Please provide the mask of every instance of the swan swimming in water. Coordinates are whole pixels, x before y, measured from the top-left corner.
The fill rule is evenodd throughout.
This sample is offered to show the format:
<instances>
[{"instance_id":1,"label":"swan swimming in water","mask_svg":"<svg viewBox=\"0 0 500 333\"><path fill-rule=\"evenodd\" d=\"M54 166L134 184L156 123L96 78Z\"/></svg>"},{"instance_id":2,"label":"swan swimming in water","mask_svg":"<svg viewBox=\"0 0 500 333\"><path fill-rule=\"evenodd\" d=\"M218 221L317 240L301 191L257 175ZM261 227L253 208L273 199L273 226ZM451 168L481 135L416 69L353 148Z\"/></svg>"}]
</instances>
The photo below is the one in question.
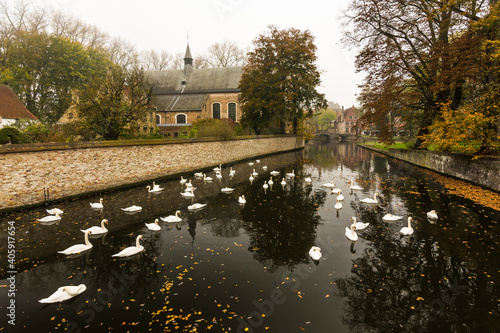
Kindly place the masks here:
<instances>
[{"instance_id":1,"label":"swan swimming in water","mask_svg":"<svg viewBox=\"0 0 500 333\"><path fill-rule=\"evenodd\" d=\"M145 223L146 227L150 230L154 231L158 231L162 229L161 228L159 224L158 225L159 220L157 219L155 219L154 223Z\"/></svg>"},{"instance_id":2,"label":"swan swimming in water","mask_svg":"<svg viewBox=\"0 0 500 333\"><path fill-rule=\"evenodd\" d=\"M197 210L202 208L206 206L208 204L193 203L195 204L193 204L189 206L188 207L189 210Z\"/></svg>"},{"instance_id":3,"label":"swan swimming in water","mask_svg":"<svg viewBox=\"0 0 500 333\"><path fill-rule=\"evenodd\" d=\"M103 200L101 197L98 203L90 203L91 208L98 209L102 209L103 207Z\"/></svg>"},{"instance_id":4,"label":"swan swimming in water","mask_svg":"<svg viewBox=\"0 0 500 333\"><path fill-rule=\"evenodd\" d=\"M56 215L51 215L43 217L44 218L37 219L37 221L42 222L53 222L61 220L61 216L60 218L59 213L54 214Z\"/></svg>"},{"instance_id":5,"label":"swan swimming in water","mask_svg":"<svg viewBox=\"0 0 500 333\"><path fill-rule=\"evenodd\" d=\"M61 209L57 208L52 208L54 209L48 209L46 210L48 214L53 214L51 215L59 214L59 215L63 214L63 211Z\"/></svg>"},{"instance_id":6,"label":"swan swimming in water","mask_svg":"<svg viewBox=\"0 0 500 333\"><path fill-rule=\"evenodd\" d=\"M337 196L337 200L339 201L343 201L344 199L344 197L341 190L340 189Z\"/></svg>"},{"instance_id":7,"label":"swan swimming in water","mask_svg":"<svg viewBox=\"0 0 500 333\"><path fill-rule=\"evenodd\" d=\"M267 190L269 186L266 181L265 181L263 185L263 187L266 191Z\"/></svg>"},{"instance_id":8,"label":"swan swimming in water","mask_svg":"<svg viewBox=\"0 0 500 333\"><path fill-rule=\"evenodd\" d=\"M142 207L134 205L131 206L126 208L122 208L120 209L126 212L137 212L142 210Z\"/></svg>"},{"instance_id":9,"label":"swan swimming in water","mask_svg":"<svg viewBox=\"0 0 500 333\"><path fill-rule=\"evenodd\" d=\"M269 173L273 176L277 176L281 173L278 171L277 171L274 170Z\"/></svg>"},{"instance_id":10,"label":"swan swimming in water","mask_svg":"<svg viewBox=\"0 0 500 333\"><path fill-rule=\"evenodd\" d=\"M161 217L162 220L166 222L181 222L182 220L182 218L178 216L181 215L181 211L179 210L178 209L175 213L175 215L170 215L166 217L165 218Z\"/></svg>"},{"instance_id":11,"label":"swan swimming in water","mask_svg":"<svg viewBox=\"0 0 500 333\"><path fill-rule=\"evenodd\" d=\"M292 178L296 177L295 176L294 170L293 169L291 173L286 173L286 176Z\"/></svg>"},{"instance_id":12,"label":"swan swimming in water","mask_svg":"<svg viewBox=\"0 0 500 333\"><path fill-rule=\"evenodd\" d=\"M241 204L245 204L246 202L245 196L243 195L239 197L238 202Z\"/></svg>"},{"instance_id":13,"label":"swan swimming in water","mask_svg":"<svg viewBox=\"0 0 500 333\"><path fill-rule=\"evenodd\" d=\"M153 187L152 189L149 185L147 186L146 187L148 191L148 192L155 193L160 192L165 188L160 188L159 186L157 187Z\"/></svg>"},{"instance_id":14,"label":"swan swimming in water","mask_svg":"<svg viewBox=\"0 0 500 333\"><path fill-rule=\"evenodd\" d=\"M142 235L138 235L136 241L136 246L127 247L118 253L111 256L114 257L126 257L131 256L143 251L144 249L144 247L140 244L140 240L143 238Z\"/></svg>"},{"instance_id":15,"label":"swan swimming in water","mask_svg":"<svg viewBox=\"0 0 500 333\"><path fill-rule=\"evenodd\" d=\"M92 235L91 231L87 230L84 236L85 244L77 244L70 247L62 251L58 251L58 253L68 255L80 253L91 249L92 245L89 241L89 235Z\"/></svg>"},{"instance_id":16,"label":"swan swimming in water","mask_svg":"<svg viewBox=\"0 0 500 333\"><path fill-rule=\"evenodd\" d=\"M353 224L351 224L350 228L348 227L345 228L345 235L349 240L353 241L357 241L358 239L357 233L355 231L356 227L353 222Z\"/></svg>"},{"instance_id":17,"label":"swan swimming in water","mask_svg":"<svg viewBox=\"0 0 500 333\"><path fill-rule=\"evenodd\" d=\"M387 214L383 217L381 218L385 221L394 221L399 220L403 218L403 216L399 216L391 214Z\"/></svg>"},{"instance_id":18,"label":"swan swimming in water","mask_svg":"<svg viewBox=\"0 0 500 333\"><path fill-rule=\"evenodd\" d=\"M335 186L335 185L333 181L329 182L331 183L326 183L322 185L323 187L332 188Z\"/></svg>"},{"instance_id":19,"label":"swan swimming in water","mask_svg":"<svg viewBox=\"0 0 500 333\"><path fill-rule=\"evenodd\" d=\"M362 199L361 202L366 203L375 204L379 203L378 202L377 198L379 194L378 192L374 194L374 198L373 199L369 198Z\"/></svg>"},{"instance_id":20,"label":"swan swimming in water","mask_svg":"<svg viewBox=\"0 0 500 333\"><path fill-rule=\"evenodd\" d=\"M181 177L180 184L185 184L187 181L187 179L184 179L182 175ZM195 175L196 177L196 174Z\"/></svg>"},{"instance_id":21,"label":"swan swimming in water","mask_svg":"<svg viewBox=\"0 0 500 333\"><path fill-rule=\"evenodd\" d=\"M101 222L101 227L95 226L89 228L81 231L85 233L85 232L90 231L92 235L96 235L103 234L108 232L107 227L106 229L105 224L108 224L108 220L107 219L103 219Z\"/></svg>"},{"instance_id":22,"label":"swan swimming in water","mask_svg":"<svg viewBox=\"0 0 500 333\"><path fill-rule=\"evenodd\" d=\"M409 235L413 234L414 231L411 225L412 217L408 217L408 225L407 227L403 227L400 231L401 234L405 235Z\"/></svg>"},{"instance_id":23,"label":"swan swimming in water","mask_svg":"<svg viewBox=\"0 0 500 333\"><path fill-rule=\"evenodd\" d=\"M222 188L221 191L221 192L225 193L229 193L235 190L233 189L235 188L224 187L226 188Z\"/></svg>"},{"instance_id":24,"label":"swan swimming in water","mask_svg":"<svg viewBox=\"0 0 500 333\"><path fill-rule=\"evenodd\" d=\"M211 181L214 179L211 177L207 177L206 174L203 174L203 180L206 181Z\"/></svg>"},{"instance_id":25,"label":"swan swimming in water","mask_svg":"<svg viewBox=\"0 0 500 333\"><path fill-rule=\"evenodd\" d=\"M251 183L253 182L254 178L252 174L251 173L249 179Z\"/></svg>"},{"instance_id":26,"label":"swan swimming in water","mask_svg":"<svg viewBox=\"0 0 500 333\"><path fill-rule=\"evenodd\" d=\"M72 298L82 293L86 290L86 286L83 284L81 284L77 286L65 286L58 288L56 292L53 293L53 294L46 298L39 300L40 303L51 303L62 302Z\"/></svg>"},{"instance_id":27,"label":"swan swimming in water","mask_svg":"<svg viewBox=\"0 0 500 333\"><path fill-rule=\"evenodd\" d=\"M354 185L354 182L351 178L350 183L350 188L354 190L362 190L363 188L357 185Z\"/></svg>"},{"instance_id":28,"label":"swan swimming in water","mask_svg":"<svg viewBox=\"0 0 500 333\"><path fill-rule=\"evenodd\" d=\"M431 210L430 212L427 212L427 218L432 219L430 220L434 220L438 219L438 216L435 210Z\"/></svg>"},{"instance_id":29,"label":"swan swimming in water","mask_svg":"<svg viewBox=\"0 0 500 333\"><path fill-rule=\"evenodd\" d=\"M355 216L351 217L352 223L353 224L355 225L356 230L362 230L366 228L369 224L370 223L357 222L357 220Z\"/></svg>"},{"instance_id":30,"label":"swan swimming in water","mask_svg":"<svg viewBox=\"0 0 500 333\"><path fill-rule=\"evenodd\" d=\"M182 196L187 197L194 197L194 192L193 188L190 188L189 191L187 190L184 192L180 193Z\"/></svg>"},{"instance_id":31,"label":"swan swimming in water","mask_svg":"<svg viewBox=\"0 0 500 333\"><path fill-rule=\"evenodd\" d=\"M335 203L335 208L339 210L342 209L343 205L342 205L341 201L337 200L336 205Z\"/></svg>"},{"instance_id":32,"label":"swan swimming in water","mask_svg":"<svg viewBox=\"0 0 500 333\"><path fill-rule=\"evenodd\" d=\"M314 260L320 260L321 256L322 256L320 247L314 246L309 250L309 253L310 257Z\"/></svg>"},{"instance_id":33,"label":"swan swimming in water","mask_svg":"<svg viewBox=\"0 0 500 333\"><path fill-rule=\"evenodd\" d=\"M311 183L312 181L311 177L306 177L305 180L306 183Z\"/></svg>"}]
</instances>

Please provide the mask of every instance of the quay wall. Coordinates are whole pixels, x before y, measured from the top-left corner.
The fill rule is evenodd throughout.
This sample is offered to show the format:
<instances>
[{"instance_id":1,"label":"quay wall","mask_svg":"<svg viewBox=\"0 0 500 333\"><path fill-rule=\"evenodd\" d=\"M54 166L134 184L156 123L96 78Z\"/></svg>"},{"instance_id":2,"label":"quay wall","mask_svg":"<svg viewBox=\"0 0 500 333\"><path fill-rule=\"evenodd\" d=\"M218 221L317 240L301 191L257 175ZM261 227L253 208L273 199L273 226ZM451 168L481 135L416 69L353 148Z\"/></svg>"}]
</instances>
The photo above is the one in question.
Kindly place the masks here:
<instances>
[{"instance_id":1,"label":"quay wall","mask_svg":"<svg viewBox=\"0 0 500 333\"><path fill-rule=\"evenodd\" d=\"M227 140L201 139L164 140L76 143L58 143L38 145L0 145L0 211L4 211L42 204L48 199L52 201L128 186L153 180L209 168L221 164L233 163L247 159L304 148L304 141L302 137L294 136L253 136Z\"/></svg>"},{"instance_id":2,"label":"quay wall","mask_svg":"<svg viewBox=\"0 0 500 333\"><path fill-rule=\"evenodd\" d=\"M494 157L482 157L475 159L471 155L452 153L444 153L431 151L389 148L388 151L383 150L361 145L362 146L379 152L397 159L411 163L440 173L446 175L461 179L494 191L500 192L500 158Z\"/></svg>"}]
</instances>

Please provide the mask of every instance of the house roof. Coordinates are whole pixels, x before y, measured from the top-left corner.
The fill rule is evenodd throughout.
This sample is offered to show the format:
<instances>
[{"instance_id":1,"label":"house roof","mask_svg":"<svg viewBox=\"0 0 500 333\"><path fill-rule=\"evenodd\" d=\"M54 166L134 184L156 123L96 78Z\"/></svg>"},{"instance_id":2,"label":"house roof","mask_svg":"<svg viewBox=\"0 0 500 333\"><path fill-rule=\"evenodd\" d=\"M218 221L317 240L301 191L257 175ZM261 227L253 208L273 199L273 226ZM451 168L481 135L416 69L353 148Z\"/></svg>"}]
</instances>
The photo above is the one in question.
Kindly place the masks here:
<instances>
[{"instance_id":1,"label":"house roof","mask_svg":"<svg viewBox=\"0 0 500 333\"><path fill-rule=\"evenodd\" d=\"M5 85L0 85L0 117L7 119L20 119L25 118L27 119L38 120L25 106L20 100L17 95L13 92L11 88Z\"/></svg>"},{"instance_id":2,"label":"house roof","mask_svg":"<svg viewBox=\"0 0 500 333\"><path fill-rule=\"evenodd\" d=\"M158 95L154 97L154 103L159 111L201 111L203 106L205 102L208 97L208 94L173 94L169 95Z\"/></svg>"},{"instance_id":3,"label":"house roof","mask_svg":"<svg viewBox=\"0 0 500 333\"><path fill-rule=\"evenodd\" d=\"M227 67L223 68L201 68L193 69L189 75L185 76L183 70L146 71L147 81L154 85L153 94L157 95L166 94L175 94L181 91L188 92L198 92L202 93L211 92L239 92L239 83L243 71L243 67ZM185 82L185 86L181 83Z\"/></svg>"}]
</instances>

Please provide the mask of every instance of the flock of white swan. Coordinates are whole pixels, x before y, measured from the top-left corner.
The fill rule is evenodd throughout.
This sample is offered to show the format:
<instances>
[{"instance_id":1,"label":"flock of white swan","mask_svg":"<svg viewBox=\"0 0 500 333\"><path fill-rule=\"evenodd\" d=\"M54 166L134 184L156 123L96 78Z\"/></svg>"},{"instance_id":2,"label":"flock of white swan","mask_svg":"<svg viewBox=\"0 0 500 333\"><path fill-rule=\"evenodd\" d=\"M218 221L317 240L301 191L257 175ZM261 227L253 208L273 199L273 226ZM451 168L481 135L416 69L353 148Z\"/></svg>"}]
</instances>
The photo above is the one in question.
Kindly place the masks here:
<instances>
[{"instance_id":1,"label":"flock of white swan","mask_svg":"<svg viewBox=\"0 0 500 333\"><path fill-rule=\"evenodd\" d=\"M100 226L95 226L80 231L84 232L84 244L77 244L57 253L68 255L81 253L91 249L93 244L89 242L89 235L98 235L107 233L108 220L103 219ZM86 287L83 283L78 286L64 286L59 288L49 297L39 300L40 303L51 303L62 302L78 295L85 291ZM368 227L369 223L358 222L356 217L352 217L350 227L345 227L345 237L354 242L358 240L357 230L362 230ZM126 247L111 257L130 257L144 251L144 247L139 243L143 236L138 234L135 246ZM337 194L335 208L340 211L344 197L341 189L336 187L333 181L321 185L332 190L332 194ZM50 215L37 220L43 223L49 224L60 220L63 211L57 208L46 210ZM185 186L185 190L180 193L183 197L194 197L194 188L191 182L181 176L180 183ZM181 211L177 210L174 215L159 218L164 222L171 223L182 222ZM320 247L312 246L308 253L312 260L319 261L322 256ZM279 171L272 170L269 181L264 181L263 187L265 191L274 184L272 177L281 175ZM408 224L399 231L403 235L411 235L414 231L411 225L412 217L408 217ZM379 193L375 193L373 198L365 198L359 201L366 204L378 204ZM150 231L160 231L159 219L155 219L154 223L144 223ZM398 221L404 217L387 213L382 219L386 221ZM285 188L288 179L295 179L294 169L291 173L286 173L280 184ZM142 207L134 205L121 210L128 213L134 213L142 210ZM197 172L194 176L207 182L213 181L213 177L207 177L205 173ZM160 192L164 189L153 182L153 186L146 186L148 192ZM91 209L103 209L103 198L96 203L90 203ZM206 204L195 203L187 207L191 210L198 210L204 208ZM433 210L427 213L429 220L438 220L437 213ZM214 169L216 178L221 179L222 164ZM248 180L252 183L259 175L254 168ZM357 185L351 179L350 184L350 190L362 190L363 188ZM225 187L221 189L221 193L232 193L234 188ZM240 195L237 203L246 204L245 195ZM312 180L309 176L303 179L307 184L311 184ZM234 176L235 171L231 167L229 174L230 179ZM267 166L262 166L263 171L267 170ZM248 162L251 167L255 162ZM256 164L261 162L257 159Z\"/></svg>"}]
</instances>

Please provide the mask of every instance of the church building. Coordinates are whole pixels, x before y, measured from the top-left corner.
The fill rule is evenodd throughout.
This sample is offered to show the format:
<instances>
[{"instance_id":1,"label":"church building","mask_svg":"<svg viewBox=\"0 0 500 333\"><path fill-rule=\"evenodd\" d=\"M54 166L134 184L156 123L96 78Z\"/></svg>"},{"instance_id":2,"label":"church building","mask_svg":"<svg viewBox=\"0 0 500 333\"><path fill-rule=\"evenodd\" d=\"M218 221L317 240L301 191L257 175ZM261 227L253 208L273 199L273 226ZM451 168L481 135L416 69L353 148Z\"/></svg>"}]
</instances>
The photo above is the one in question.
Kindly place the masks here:
<instances>
[{"instance_id":1,"label":"church building","mask_svg":"<svg viewBox=\"0 0 500 333\"><path fill-rule=\"evenodd\" d=\"M156 124L163 135L176 137L195 121L201 119L230 119L238 123L241 115L239 82L243 72L242 67L211 68L193 68L193 60L188 43L184 59L184 69L178 70L147 71L146 76L149 83L153 85L152 104L156 110Z\"/></svg>"}]
</instances>

